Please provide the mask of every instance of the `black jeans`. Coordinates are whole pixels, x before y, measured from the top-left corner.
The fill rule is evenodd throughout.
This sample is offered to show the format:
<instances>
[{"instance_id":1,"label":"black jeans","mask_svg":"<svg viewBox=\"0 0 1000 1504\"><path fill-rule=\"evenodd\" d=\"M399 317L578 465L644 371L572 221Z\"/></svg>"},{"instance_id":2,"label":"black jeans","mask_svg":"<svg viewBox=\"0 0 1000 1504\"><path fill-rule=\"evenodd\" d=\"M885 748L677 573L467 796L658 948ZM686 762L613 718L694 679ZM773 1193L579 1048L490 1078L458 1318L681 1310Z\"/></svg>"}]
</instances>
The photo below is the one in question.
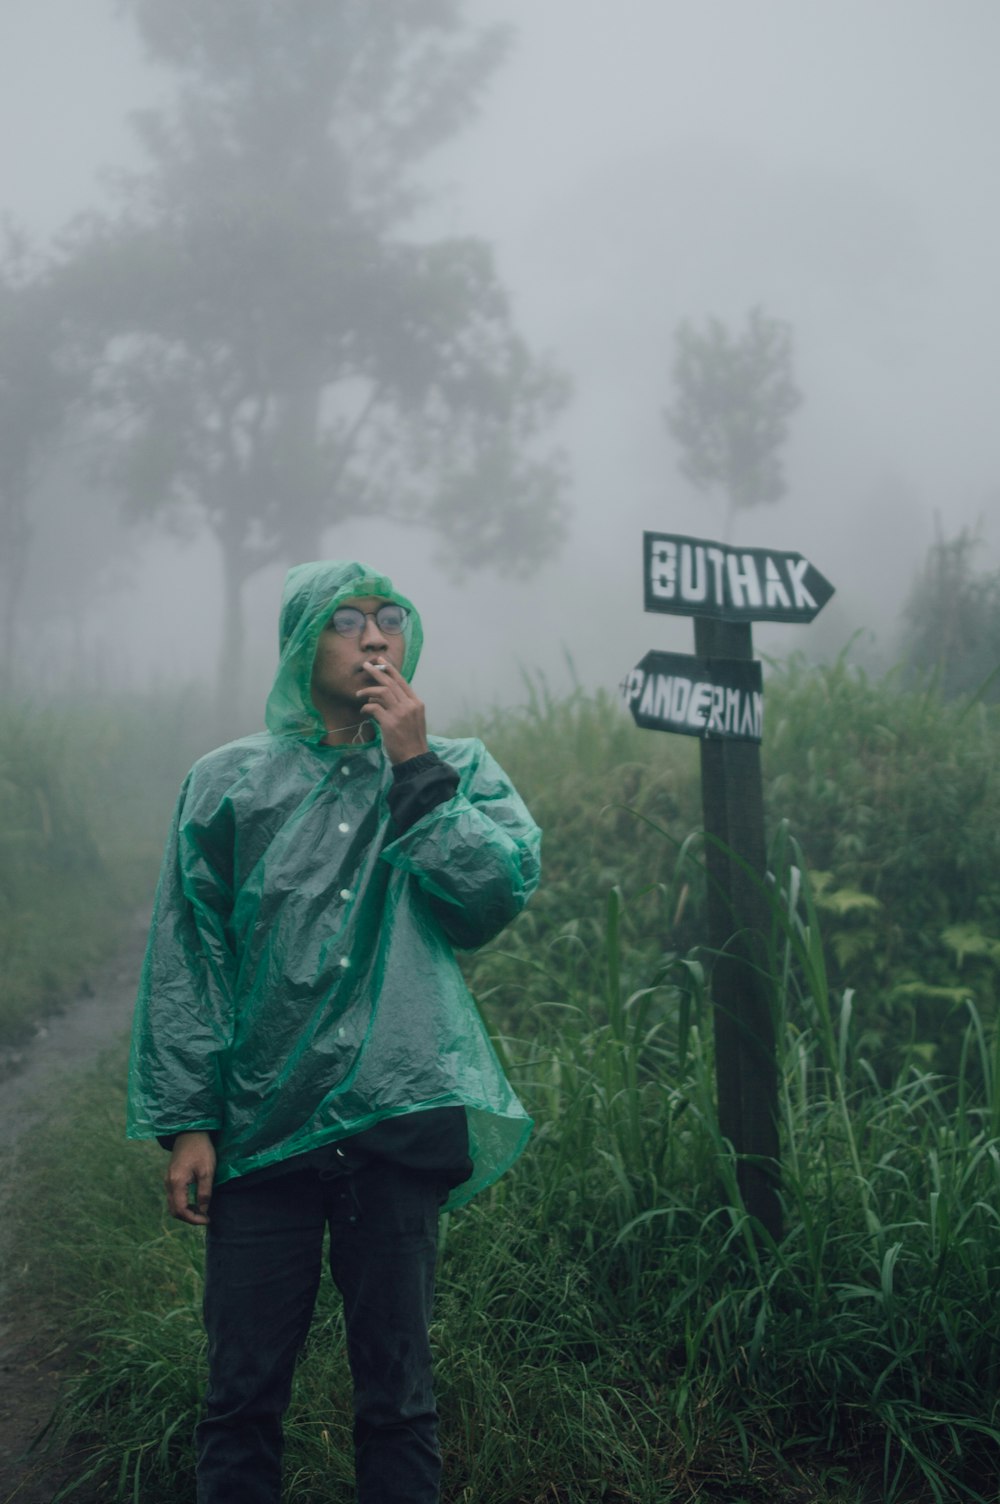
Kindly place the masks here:
<instances>
[{"instance_id":1,"label":"black jeans","mask_svg":"<svg viewBox=\"0 0 1000 1504\"><path fill-rule=\"evenodd\" d=\"M197 1428L197 1504L278 1504L281 1488L282 1418L289 1402L294 1364L306 1336L320 1280L324 1227L330 1225L330 1270L343 1299L348 1354L353 1380L355 1462L358 1504L438 1504L441 1468L428 1336L434 1281L438 1209L447 1192L435 1175L378 1161L331 1178L311 1169L257 1182L228 1182L214 1192L207 1235L204 1313L209 1346L209 1376L205 1416Z\"/></svg>"}]
</instances>

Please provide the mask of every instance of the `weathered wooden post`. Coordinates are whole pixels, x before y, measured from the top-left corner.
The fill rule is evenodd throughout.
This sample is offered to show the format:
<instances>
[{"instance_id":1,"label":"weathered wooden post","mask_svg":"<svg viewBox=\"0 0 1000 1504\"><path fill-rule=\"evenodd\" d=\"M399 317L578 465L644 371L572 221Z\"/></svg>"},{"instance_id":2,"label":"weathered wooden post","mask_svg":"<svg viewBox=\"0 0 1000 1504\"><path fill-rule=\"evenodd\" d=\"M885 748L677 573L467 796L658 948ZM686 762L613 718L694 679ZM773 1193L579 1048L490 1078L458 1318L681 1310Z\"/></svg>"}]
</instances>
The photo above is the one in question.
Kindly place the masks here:
<instances>
[{"instance_id":1,"label":"weathered wooden post","mask_svg":"<svg viewBox=\"0 0 1000 1504\"><path fill-rule=\"evenodd\" d=\"M707 870L709 942L714 955L712 987L719 1125L737 1155L739 1187L747 1209L775 1239L781 1235L777 1078L772 981L767 966L768 907L764 889L766 863L760 749L762 730L762 675L752 651L752 620L810 622L833 593L833 588L801 555L756 549L738 549L706 540L648 532L644 533L644 603L647 610L695 617L695 657L651 651L625 680L625 696L637 725L699 736Z\"/></svg>"}]
</instances>

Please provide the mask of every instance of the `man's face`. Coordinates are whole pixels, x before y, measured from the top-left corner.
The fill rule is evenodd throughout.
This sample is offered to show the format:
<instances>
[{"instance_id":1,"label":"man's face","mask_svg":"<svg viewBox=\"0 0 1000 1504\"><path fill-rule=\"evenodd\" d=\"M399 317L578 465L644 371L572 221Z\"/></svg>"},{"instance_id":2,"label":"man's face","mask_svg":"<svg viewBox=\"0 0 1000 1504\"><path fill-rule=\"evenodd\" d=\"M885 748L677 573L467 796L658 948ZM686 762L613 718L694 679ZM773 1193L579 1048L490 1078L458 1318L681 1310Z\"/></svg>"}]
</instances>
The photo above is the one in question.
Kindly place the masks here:
<instances>
[{"instance_id":1,"label":"man's face","mask_svg":"<svg viewBox=\"0 0 1000 1504\"><path fill-rule=\"evenodd\" d=\"M314 702L318 709L351 707L359 721L361 698L357 692L378 678L378 673L366 668L366 663L388 661L401 671L405 648L405 635L383 633L373 615L387 601L382 596L350 597L340 603L338 610L349 606L366 613L363 629L355 636L343 636L334 629L331 617L320 634L312 671L311 688Z\"/></svg>"}]
</instances>

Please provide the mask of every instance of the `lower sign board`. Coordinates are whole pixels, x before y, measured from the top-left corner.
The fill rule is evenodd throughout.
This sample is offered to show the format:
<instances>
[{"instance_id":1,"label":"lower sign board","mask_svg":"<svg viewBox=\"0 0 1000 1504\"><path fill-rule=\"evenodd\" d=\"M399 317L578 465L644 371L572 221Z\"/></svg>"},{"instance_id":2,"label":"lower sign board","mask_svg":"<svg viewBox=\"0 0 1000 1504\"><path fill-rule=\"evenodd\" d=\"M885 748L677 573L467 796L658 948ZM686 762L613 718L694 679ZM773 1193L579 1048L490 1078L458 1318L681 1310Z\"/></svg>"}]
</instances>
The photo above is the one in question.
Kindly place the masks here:
<instances>
[{"instance_id":1,"label":"lower sign board","mask_svg":"<svg viewBox=\"0 0 1000 1504\"><path fill-rule=\"evenodd\" d=\"M758 660L707 659L650 650L621 685L626 704L638 726L707 738L712 737L758 741L762 740L763 698L761 665Z\"/></svg>"}]
</instances>

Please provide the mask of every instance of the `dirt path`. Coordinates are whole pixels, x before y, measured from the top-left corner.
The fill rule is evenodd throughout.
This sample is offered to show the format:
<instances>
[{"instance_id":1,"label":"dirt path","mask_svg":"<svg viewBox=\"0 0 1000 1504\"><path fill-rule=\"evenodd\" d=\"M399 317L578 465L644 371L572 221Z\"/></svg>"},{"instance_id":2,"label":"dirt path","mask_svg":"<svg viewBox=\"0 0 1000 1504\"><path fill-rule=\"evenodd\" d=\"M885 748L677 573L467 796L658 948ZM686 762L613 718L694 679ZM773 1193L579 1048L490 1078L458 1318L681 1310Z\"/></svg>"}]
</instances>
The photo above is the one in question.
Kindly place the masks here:
<instances>
[{"instance_id":1,"label":"dirt path","mask_svg":"<svg viewBox=\"0 0 1000 1504\"><path fill-rule=\"evenodd\" d=\"M43 1117L67 1077L87 1067L129 1028L145 939L146 915L137 917L119 953L84 983L78 996L60 1013L49 1018L34 1040L20 1052L17 1072L0 1081L0 1144L10 1149ZM30 1450L51 1418L68 1355L61 1333L47 1321L44 1312L14 1309L0 1272L0 1504L50 1504L58 1488L73 1477L73 1459ZM3 1244L3 1202L10 1189L6 1174L0 1186L0 1271L6 1270L7 1251Z\"/></svg>"}]
</instances>

